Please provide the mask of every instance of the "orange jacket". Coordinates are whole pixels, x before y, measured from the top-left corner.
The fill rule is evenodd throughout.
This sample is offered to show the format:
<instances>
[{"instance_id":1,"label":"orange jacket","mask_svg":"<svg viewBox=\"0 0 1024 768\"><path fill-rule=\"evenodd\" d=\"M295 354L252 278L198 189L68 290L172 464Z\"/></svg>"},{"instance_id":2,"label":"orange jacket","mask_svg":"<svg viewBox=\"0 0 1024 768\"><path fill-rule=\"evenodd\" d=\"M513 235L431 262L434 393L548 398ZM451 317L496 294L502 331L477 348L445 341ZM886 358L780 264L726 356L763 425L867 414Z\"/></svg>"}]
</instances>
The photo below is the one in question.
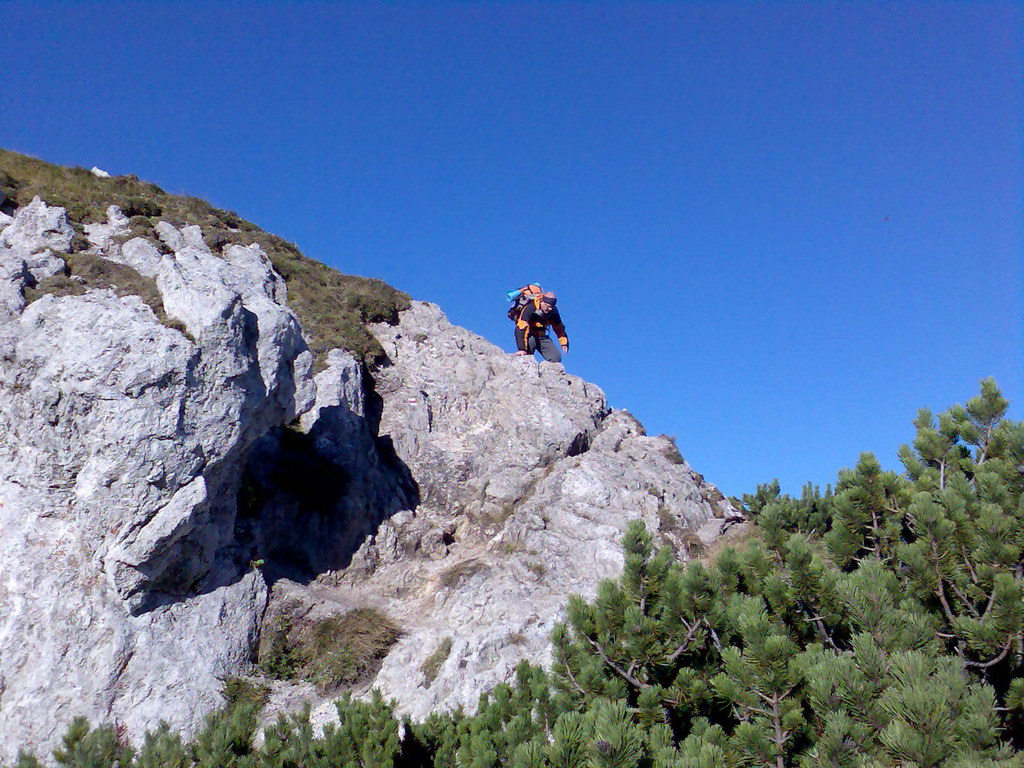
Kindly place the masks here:
<instances>
[{"instance_id":1,"label":"orange jacket","mask_svg":"<svg viewBox=\"0 0 1024 768\"><path fill-rule=\"evenodd\" d=\"M528 351L528 340L531 335L538 338L546 336L548 325L553 329L561 346L568 348L568 338L557 308L553 308L549 313L542 313L539 308L539 298L525 306L516 322L517 332L516 337L519 350Z\"/></svg>"}]
</instances>

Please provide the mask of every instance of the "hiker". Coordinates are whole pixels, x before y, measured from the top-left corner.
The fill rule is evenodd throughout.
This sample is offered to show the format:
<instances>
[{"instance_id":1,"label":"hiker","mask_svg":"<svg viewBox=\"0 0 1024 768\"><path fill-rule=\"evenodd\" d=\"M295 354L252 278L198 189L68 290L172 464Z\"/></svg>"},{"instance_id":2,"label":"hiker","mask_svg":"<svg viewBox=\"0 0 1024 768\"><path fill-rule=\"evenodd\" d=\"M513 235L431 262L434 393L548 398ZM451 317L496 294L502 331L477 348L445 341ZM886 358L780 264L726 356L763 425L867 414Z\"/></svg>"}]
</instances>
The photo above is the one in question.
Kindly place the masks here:
<instances>
[{"instance_id":1,"label":"hiker","mask_svg":"<svg viewBox=\"0 0 1024 768\"><path fill-rule=\"evenodd\" d=\"M561 362L561 355L568 352L568 340L565 329L556 306L557 298L553 292L544 292L526 303L519 312L516 322L515 334L518 350L515 354L519 356L531 355L538 351L547 362ZM554 343L547 333L548 325L554 330L558 339L558 346Z\"/></svg>"}]
</instances>

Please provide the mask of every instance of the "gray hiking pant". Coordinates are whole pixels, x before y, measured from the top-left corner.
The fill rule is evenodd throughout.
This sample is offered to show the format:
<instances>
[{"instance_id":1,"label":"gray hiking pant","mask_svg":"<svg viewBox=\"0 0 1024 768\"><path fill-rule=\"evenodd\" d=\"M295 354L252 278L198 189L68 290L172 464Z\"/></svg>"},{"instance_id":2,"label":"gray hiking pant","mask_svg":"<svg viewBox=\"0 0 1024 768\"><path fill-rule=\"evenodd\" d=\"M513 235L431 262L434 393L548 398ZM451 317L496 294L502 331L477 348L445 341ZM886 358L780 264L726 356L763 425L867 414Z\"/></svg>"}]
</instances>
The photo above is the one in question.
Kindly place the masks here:
<instances>
[{"instance_id":1,"label":"gray hiking pant","mask_svg":"<svg viewBox=\"0 0 1024 768\"><path fill-rule=\"evenodd\" d=\"M559 344L548 336L538 337L530 336L527 342L527 350L531 355L539 351L545 361L557 363L561 361L561 350Z\"/></svg>"}]
</instances>

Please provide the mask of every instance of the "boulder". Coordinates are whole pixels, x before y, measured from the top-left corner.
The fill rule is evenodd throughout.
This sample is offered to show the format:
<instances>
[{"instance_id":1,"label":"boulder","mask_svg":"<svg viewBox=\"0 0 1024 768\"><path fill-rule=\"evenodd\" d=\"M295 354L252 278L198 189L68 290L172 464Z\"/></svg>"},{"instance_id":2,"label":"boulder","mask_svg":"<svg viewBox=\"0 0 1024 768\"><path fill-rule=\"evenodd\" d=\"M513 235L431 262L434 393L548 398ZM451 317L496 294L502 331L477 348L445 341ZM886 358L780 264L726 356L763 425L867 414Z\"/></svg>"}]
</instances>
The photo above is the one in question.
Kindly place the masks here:
<instances>
[{"instance_id":1,"label":"boulder","mask_svg":"<svg viewBox=\"0 0 1024 768\"><path fill-rule=\"evenodd\" d=\"M106 209L107 222L85 224L84 229L88 240L94 247L109 255L115 251L115 238L128 232L130 227L128 218L117 205L111 205Z\"/></svg>"},{"instance_id":2,"label":"boulder","mask_svg":"<svg viewBox=\"0 0 1024 768\"><path fill-rule=\"evenodd\" d=\"M32 254L48 250L66 252L74 234L63 208L47 206L37 195L31 203L17 210L12 221L0 234L0 247L22 250L27 253Z\"/></svg>"}]
</instances>

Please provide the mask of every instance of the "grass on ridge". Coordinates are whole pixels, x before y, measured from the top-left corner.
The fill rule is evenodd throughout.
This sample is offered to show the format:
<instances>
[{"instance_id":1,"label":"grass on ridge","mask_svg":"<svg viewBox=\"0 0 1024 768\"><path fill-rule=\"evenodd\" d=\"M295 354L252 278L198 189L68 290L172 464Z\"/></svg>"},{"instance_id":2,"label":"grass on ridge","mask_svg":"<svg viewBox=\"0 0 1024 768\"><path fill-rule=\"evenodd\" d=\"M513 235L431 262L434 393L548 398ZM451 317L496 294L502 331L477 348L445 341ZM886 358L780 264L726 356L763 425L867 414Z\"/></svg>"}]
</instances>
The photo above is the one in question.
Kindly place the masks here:
<instances>
[{"instance_id":1,"label":"grass on ridge","mask_svg":"<svg viewBox=\"0 0 1024 768\"><path fill-rule=\"evenodd\" d=\"M383 349L365 326L372 322L396 322L398 312L409 307L409 296L377 279L342 274L322 263L304 256L293 243L266 232L231 211L218 209L200 198L169 194L158 186L129 175L99 178L86 168L58 166L0 147L0 188L15 208L28 204L37 194L49 205L64 207L76 234L71 247L73 255L90 247L84 236L84 224L106 221L106 208L117 204L131 220L131 235L156 239L153 227L161 219L177 226L198 225L213 253L219 253L226 244L259 244L288 285L288 304L298 317L305 336L320 367L330 349L343 348L370 366L382 359ZM35 289L52 293L81 293L58 278ZM71 275L75 269L69 262Z\"/></svg>"},{"instance_id":2,"label":"grass on ridge","mask_svg":"<svg viewBox=\"0 0 1024 768\"><path fill-rule=\"evenodd\" d=\"M37 285L24 291L26 300L30 303L45 294L60 296L84 294L88 288L108 288L114 290L119 296L138 295L154 312L160 322L185 334L185 327L181 322L167 315L155 279L146 277L130 266L121 264L87 253L63 254L66 267L63 272L44 279Z\"/></svg>"}]
</instances>

